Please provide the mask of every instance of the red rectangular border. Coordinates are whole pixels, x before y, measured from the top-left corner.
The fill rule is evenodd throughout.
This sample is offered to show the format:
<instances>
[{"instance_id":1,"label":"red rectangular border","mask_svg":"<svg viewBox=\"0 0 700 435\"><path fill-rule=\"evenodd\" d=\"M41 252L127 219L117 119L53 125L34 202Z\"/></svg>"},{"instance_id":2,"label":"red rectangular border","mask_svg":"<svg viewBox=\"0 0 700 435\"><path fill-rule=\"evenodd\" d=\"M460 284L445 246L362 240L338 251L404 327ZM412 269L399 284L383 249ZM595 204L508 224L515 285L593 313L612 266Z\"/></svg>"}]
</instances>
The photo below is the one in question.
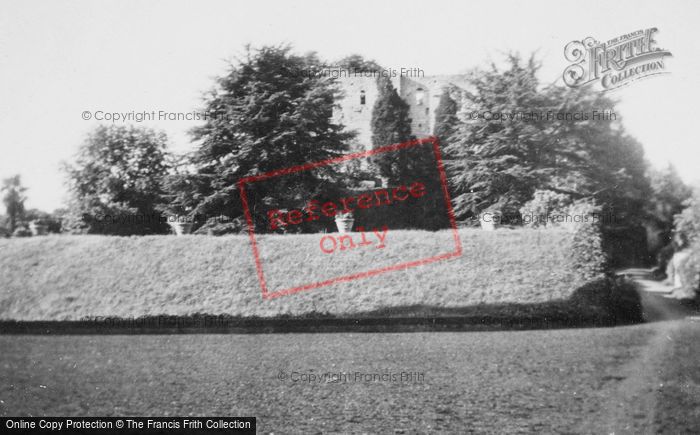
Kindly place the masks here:
<instances>
[{"instance_id":1,"label":"red rectangular border","mask_svg":"<svg viewBox=\"0 0 700 435\"><path fill-rule=\"evenodd\" d=\"M442 159L438 137L431 136L426 138L413 140L402 143L390 145L367 151L349 154L317 162L300 165L242 178L237 184L240 193L252 248L258 277L261 287L263 299L271 299L341 282L346 282L358 279L365 278L387 272L405 269L455 257L462 256L462 247L457 230L456 221L447 186L447 179ZM245 185L277 176L289 174L312 169L319 167L388 152L400 150L422 145L428 143L432 143L442 187L443 195L455 243L455 251L426 258L358 273L346 275L327 280L271 292L267 288L254 231L254 225L248 202Z\"/></svg>"}]
</instances>

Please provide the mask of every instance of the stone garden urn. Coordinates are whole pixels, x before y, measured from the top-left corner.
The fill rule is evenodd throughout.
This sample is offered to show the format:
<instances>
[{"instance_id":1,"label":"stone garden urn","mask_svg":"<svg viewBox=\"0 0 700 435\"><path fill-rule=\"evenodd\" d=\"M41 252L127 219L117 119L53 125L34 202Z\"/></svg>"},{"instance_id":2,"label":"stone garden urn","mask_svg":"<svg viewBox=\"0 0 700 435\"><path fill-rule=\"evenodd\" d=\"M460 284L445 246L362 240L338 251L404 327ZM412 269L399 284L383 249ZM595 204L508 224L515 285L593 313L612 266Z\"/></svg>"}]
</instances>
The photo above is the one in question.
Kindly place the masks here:
<instances>
[{"instance_id":1,"label":"stone garden urn","mask_svg":"<svg viewBox=\"0 0 700 435\"><path fill-rule=\"evenodd\" d=\"M344 214L340 214L336 215L335 220L336 225L339 233L344 233L351 232L353 227L354 222L354 218L351 212Z\"/></svg>"},{"instance_id":2,"label":"stone garden urn","mask_svg":"<svg viewBox=\"0 0 700 435\"><path fill-rule=\"evenodd\" d=\"M33 221L29 223L29 228L32 234L32 236L43 236L48 234L48 225L42 223L38 221Z\"/></svg>"},{"instance_id":3,"label":"stone garden urn","mask_svg":"<svg viewBox=\"0 0 700 435\"><path fill-rule=\"evenodd\" d=\"M479 214L479 221L481 229L487 231L491 231L495 230L497 226L500 222L500 215L496 212L491 211L487 211Z\"/></svg>"},{"instance_id":4,"label":"stone garden urn","mask_svg":"<svg viewBox=\"0 0 700 435\"><path fill-rule=\"evenodd\" d=\"M190 234L192 231L193 223L188 221L185 217L181 216L168 216L168 223L172 230L176 236L180 236Z\"/></svg>"}]
</instances>

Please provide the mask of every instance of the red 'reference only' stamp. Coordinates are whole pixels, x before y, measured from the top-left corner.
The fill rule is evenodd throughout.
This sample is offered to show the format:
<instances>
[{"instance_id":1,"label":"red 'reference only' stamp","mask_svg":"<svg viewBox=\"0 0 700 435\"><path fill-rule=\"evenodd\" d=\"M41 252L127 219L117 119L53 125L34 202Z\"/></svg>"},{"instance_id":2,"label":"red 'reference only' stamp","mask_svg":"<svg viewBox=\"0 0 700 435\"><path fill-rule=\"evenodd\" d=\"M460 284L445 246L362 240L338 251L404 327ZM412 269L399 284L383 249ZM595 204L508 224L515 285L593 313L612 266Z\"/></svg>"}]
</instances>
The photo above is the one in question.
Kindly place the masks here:
<instances>
[{"instance_id":1,"label":"red 'reference only' stamp","mask_svg":"<svg viewBox=\"0 0 700 435\"><path fill-rule=\"evenodd\" d=\"M438 139L433 136L324 160L281 169L243 178L237 183L242 203L255 265L263 299L270 299L344 282L367 278L381 274L421 266L462 255L462 247L447 185L447 180ZM330 278L273 290L269 289L261 258L259 245L255 232L255 226L246 188L254 183L334 165L388 153L395 153L422 146L430 146L436 165L440 188L454 245L446 252L414 260L385 265L373 269L353 272ZM329 217L358 210L418 200L426 194L425 185L418 180L399 186L375 189L371 192L342 198L337 201L320 202L316 200L309 200L303 208L290 210L267 209L268 229L273 230L292 227L307 222L317 220L325 216ZM376 243L374 247L378 249L384 248L388 230L387 226L365 230L361 225L356 234L361 238L356 245L351 235L346 234L334 235L320 233L319 250L325 254L372 244L367 237L373 237Z\"/></svg>"}]
</instances>

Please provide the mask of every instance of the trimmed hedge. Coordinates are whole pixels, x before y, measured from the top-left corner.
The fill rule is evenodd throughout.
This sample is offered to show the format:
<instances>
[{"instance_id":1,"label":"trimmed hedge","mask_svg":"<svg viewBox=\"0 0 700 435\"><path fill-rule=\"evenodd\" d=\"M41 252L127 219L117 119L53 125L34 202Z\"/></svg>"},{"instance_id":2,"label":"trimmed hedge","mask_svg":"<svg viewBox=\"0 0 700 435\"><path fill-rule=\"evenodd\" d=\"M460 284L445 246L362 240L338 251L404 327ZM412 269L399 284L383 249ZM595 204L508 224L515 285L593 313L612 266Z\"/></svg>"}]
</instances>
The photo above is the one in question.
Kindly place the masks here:
<instances>
[{"instance_id":1,"label":"trimmed hedge","mask_svg":"<svg viewBox=\"0 0 700 435\"><path fill-rule=\"evenodd\" d=\"M616 283L600 275L604 257L592 254L585 234L593 234L591 228L572 233L561 230L504 229L491 232L460 229L463 256L324 287L263 301L247 236L208 237L204 236L152 236L138 237L64 236L0 240L0 274L3 278L0 294L0 320L76 320L98 316L137 318L160 315L185 317L197 314L241 318L270 318L316 316L347 317L372 315L395 316L461 315L476 321L497 323L540 322L609 324L611 318L626 318L616 306L633 313L636 305ZM269 286L274 290L276 284L308 283L315 275L347 273L447 252L452 242L452 231L439 232L391 230L386 249L357 249L329 256L318 251L320 234L262 235L258 241ZM586 290L595 281L594 290Z\"/></svg>"},{"instance_id":2,"label":"trimmed hedge","mask_svg":"<svg viewBox=\"0 0 700 435\"><path fill-rule=\"evenodd\" d=\"M599 212L599 208L590 203L583 202L573 205L571 215L581 216L581 222L577 223L574 228L571 247L574 264L574 269L579 273L581 278L587 281L594 280L602 277L608 269L608 260L603 248L603 240L600 223L595 217L595 213Z\"/></svg>"}]
</instances>

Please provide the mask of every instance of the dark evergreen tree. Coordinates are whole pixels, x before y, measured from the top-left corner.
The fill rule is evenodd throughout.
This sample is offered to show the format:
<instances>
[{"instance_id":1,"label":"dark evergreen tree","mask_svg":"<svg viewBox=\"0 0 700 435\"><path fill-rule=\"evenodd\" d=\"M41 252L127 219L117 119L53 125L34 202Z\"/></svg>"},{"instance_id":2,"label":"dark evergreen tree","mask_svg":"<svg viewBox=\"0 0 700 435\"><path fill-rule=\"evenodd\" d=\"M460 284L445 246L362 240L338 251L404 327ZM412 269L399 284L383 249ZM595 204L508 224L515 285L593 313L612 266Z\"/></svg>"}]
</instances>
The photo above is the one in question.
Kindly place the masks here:
<instances>
[{"instance_id":1,"label":"dark evergreen tree","mask_svg":"<svg viewBox=\"0 0 700 435\"><path fill-rule=\"evenodd\" d=\"M353 134L345 132L342 125L335 124L331 117L337 91L332 79L319 74L323 65L314 54L301 56L292 53L289 46L267 46L256 50L248 47L245 58L232 66L230 72L218 80L218 87L206 98L205 109L211 115L206 124L193 130L193 138L200 144L192 159L197 171L191 184L198 191L190 197L200 198L192 213L211 216L221 215L236 219L242 215L242 206L236 183L243 177L336 157L344 153ZM330 165L303 172L293 177L281 177L269 183L255 183L248 186L249 201L256 216L272 208L299 207L310 198L337 188L338 175L334 166Z\"/></svg>"},{"instance_id":2,"label":"dark evergreen tree","mask_svg":"<svg viewBox=\"0 0 700 435\"><path fill-rule=\"evenodd\" d=\"M538 64L532 57L524 64L518 55L509 55L507 69L499 70L494 64L488 71L475 71L471 80L473 91L467 94L469 118L462 122L446 148L448 170L457 213L461 217L469 217L487 209L497 209L507 215L517 215L519 207L531 198L535 190L544 189L567 194L573 199L590 198L602 207L602 213L628 225L633 225L643 217L643 205L649 189L645 173L646 165L640 144L624 132L620 124L602 116L604 110L614 110L614 102L600 93L585 89L556 86L540 87L537 78ZM497 118L496 114L506 114L503 119Z\"/></svg>"},{"instance_id":3,"label":"dark evergreen tree","mask_svg":"<svg viewBox=\"0 0 700 435\"><path fill-rule=\"evenodd\" d=\"M451 136L455 131L459 124L457 113L459 108L457 102L450 96L451 88L444 88L435 111L435 125L433 133L441 142L443 146L447 144Z\"/></svg>"},{"instance_id":4,"label":"dark evergreen tree","mask_svg":"<svg viewBox=\"0 0 700 435\"><path fill-rule=\"evenodd\" d=\"M379 77L377 81L378 91L378 97L373 107L371 123L372 141L374 148L400 143L410 140L411 136L411 120L409 116L409 106L398 94L390 79L385 77ZM405 157L406 153L380 153L373 160L380 174L391 184L403 181L401 175L409 169Z\"/></svg>"},{"instance_id":5,"label":"dark evergreen tree","mask_svg":"<svg viewBox=\"0 0 700 435\"><path fill-rule=\"evenodd\" d=\"M565 192L576 198L590 197L601 206L602 213L609 218L608 226L639 226L646 218L645 205L651 194L643 147L638 141L626 133L620 122L599 116L606 111L614 113L615 102L601 93L586 89L573 89L566 87L552 87L545 89L554 111L563 114L584 114L588 119L555 120L551 134L555 142L552 151L556 157L555 175L547 181L551 189Z\"/></svg>"},{"instance_id":6,"label":"dark evergreen tree","mask_svg":"<svg viewBox=\"0 0 700 435\"><path fill-rule=\"evenodd\" d=\"M404 227L428 229L433 230L446 227L448 223L443 194L435 157L431 144L427 143L408 148L390 152L377 154L372 160L380 175L391 186L406 185L419 181L425 185L427 194L421 200L419 206L407 208L405 212L392 218L393 224ZM382 77L378 78L379 96L373 108L372 119L372 143L375 148L394 144L403 143L412 139L408 104L400 97L388 78Z\"/></svg>"},{"instance_id":7,"label":"dark evergreen tree","mask_svg":"<svg viewBox=\"0 0 700 435\"><path fill-rule=\"evenodd\" d=\"M535 190L553 175L557 156L553 151L556 144L555 138L551 134L555 125L541 120L502 120L471 117L461 124L445 148L451 185L454 194L455 210L458 216L468 217L490 208L495 209L506 214L517 214L519 207L531 197ZM509 68L502 72L493 64L490 70L473 72L471 83L474 91L468 93L467 109L474 114L495 113L513 113L548 110L548 99L539 90L536 75L539 66L532 57L524 66L519 56L512 55L508 57Z\"/></svg>"}]
</instances>

